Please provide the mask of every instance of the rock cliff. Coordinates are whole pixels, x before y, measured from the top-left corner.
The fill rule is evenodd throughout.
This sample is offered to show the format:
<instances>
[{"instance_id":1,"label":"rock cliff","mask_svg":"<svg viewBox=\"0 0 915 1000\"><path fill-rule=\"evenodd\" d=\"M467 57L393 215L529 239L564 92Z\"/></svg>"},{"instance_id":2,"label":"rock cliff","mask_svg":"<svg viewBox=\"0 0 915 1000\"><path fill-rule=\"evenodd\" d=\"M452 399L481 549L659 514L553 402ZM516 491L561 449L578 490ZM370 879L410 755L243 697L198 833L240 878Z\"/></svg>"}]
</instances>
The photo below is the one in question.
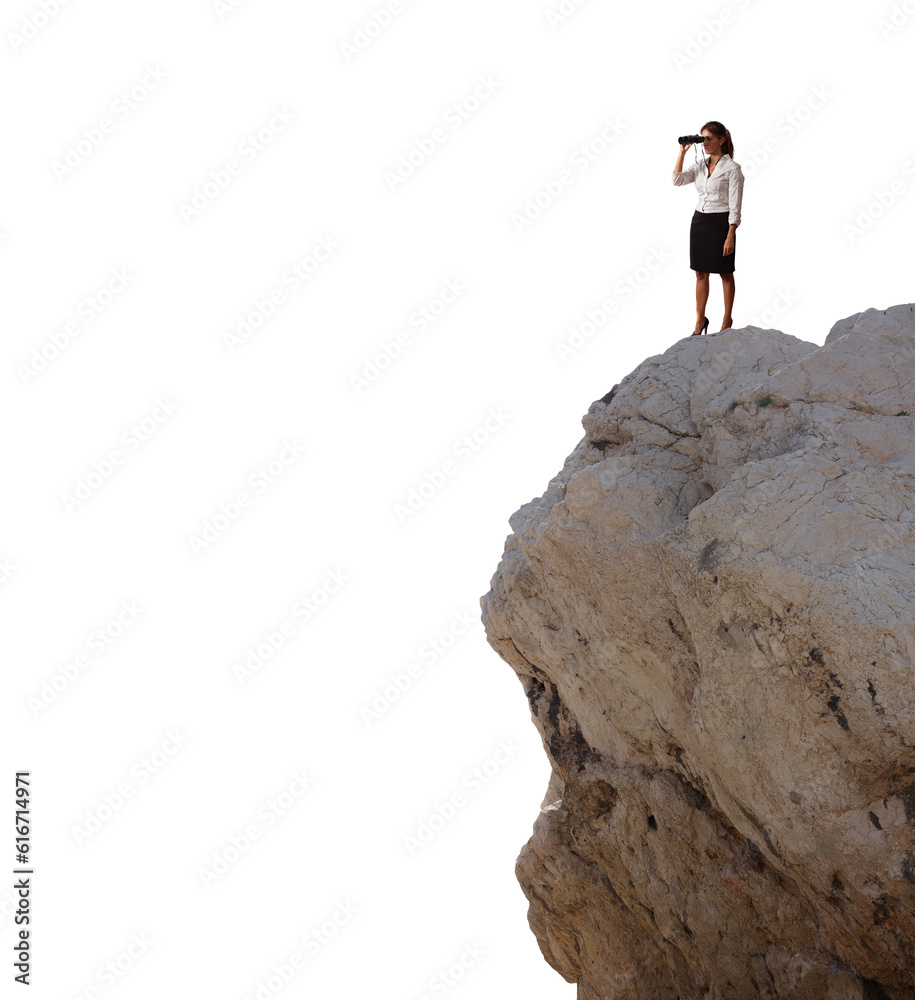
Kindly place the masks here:
<instances>
[{"instance_id":1,"label":"rock cliff","mask_svg":"<svg viewBox=\"0 0 915 1000\"><path fill-rule=\"evenodd\" d=\"M578 989L579 1000L788 1000L915 1000L915 304L859 313L835 323L822 348L776 331L751 327L683 340L644 363L587 410L583 437L543 495L514 513L503 557L481 604L488 641L519 676L553 770L547 793L515 871L530 903L529 922L547 962Z\"/></svg>"}]
</instances>

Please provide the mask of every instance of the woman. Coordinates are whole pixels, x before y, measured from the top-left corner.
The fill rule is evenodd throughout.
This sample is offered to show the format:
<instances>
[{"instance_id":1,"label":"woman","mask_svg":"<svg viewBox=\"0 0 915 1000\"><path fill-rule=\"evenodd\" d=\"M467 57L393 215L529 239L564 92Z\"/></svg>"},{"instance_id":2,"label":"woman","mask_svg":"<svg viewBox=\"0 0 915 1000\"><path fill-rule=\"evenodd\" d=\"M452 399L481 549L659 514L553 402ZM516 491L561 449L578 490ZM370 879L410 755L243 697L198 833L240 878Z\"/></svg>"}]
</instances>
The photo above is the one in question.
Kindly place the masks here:
<instances>
[{"instance_id":1,"label":"woman","mask_svg":"<svg viewBox=\"0 0 915 1000\"><path fill-rule=\"evenodd\" d=\"M704 314L709 292L709 272L719 273L722 279L725 313L720 330L732 327L732 309L735 291L735 231L741 220L741 208L744 178L740 167L733 159L734 148L729 131L718 121L709 121L700 129L706 158L683 171L684 156L690 145L681 145L673 174L673 184L679 186L694 180L699 193L699 203L692 219L690 231L690 266L696 273L696 292L697 318L693 335L706 333L709 321Z\"/></svg>"}]
</instances>

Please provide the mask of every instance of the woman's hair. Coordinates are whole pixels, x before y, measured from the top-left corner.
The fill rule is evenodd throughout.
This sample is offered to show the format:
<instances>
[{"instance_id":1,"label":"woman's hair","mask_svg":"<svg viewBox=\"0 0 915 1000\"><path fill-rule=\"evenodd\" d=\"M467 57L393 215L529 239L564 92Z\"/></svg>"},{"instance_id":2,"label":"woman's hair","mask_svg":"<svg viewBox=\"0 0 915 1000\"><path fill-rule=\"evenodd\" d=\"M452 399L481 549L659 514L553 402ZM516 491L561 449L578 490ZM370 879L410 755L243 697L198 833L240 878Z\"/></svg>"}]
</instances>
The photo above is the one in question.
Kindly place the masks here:
<instances>
[{"instance_id":1,"label":"woman's hair","mask_svg":"<svg viewBox=\"0 0 915 1000\"><path fill-rule=\"evenodd\" d=\"M734 148L730 133L719 121L710 121L703 125L700 131L707 130L723 141L722 153L728 153L733 159L734 153Z\"/></svg>"}]
</instances>

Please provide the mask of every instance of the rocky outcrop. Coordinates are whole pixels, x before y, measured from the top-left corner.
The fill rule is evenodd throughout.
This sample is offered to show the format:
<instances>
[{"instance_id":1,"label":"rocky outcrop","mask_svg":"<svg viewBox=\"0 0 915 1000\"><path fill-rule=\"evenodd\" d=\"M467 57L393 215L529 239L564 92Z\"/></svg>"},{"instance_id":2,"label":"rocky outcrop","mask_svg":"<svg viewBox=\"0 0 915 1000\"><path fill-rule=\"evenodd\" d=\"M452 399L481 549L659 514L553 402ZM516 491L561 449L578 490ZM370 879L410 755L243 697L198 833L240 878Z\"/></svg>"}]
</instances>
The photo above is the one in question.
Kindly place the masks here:
<instances>
[{"instance_id":1,"label":"rocky outcrop","mask_svg":"<svg viewBox=\"0 0 915 1000\"><path fill-rule=\"evenodd\" d=\"M750 998L915 999L915 305L859 313L835 324L821 348L776 331L751 327L682 341L646 361L587 410L582 438L544 494L515 512L502 560L481 603L488 641L519 676L553 770L547 793L515 871L530 902L529 921L547 961L568 981L579 983L579 1000L746 1000Z\"/></svg>"}]
</instances>

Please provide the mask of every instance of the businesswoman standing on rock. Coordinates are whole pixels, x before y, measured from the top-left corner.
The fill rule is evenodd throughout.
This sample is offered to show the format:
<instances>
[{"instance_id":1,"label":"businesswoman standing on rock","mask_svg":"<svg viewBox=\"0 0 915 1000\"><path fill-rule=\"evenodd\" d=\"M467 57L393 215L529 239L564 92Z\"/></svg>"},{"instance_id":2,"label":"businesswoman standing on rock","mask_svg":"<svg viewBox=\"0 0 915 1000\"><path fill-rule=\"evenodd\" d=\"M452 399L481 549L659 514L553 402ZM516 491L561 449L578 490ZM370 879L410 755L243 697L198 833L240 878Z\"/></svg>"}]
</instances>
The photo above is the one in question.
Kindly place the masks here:
<instances>
[{"instance_id":1,"label":"businesswoman standing on rock","mask_svg":"<svg viewBox=\"0 0 915 1000\"><path fill-rule=\"evenodd\" d=\"M744 178L740 167L733 159L734 148L729 131L718 121L709 121L701 129L705 157L701 161L683 170L684 155L691 146L681 144L673 175L673 183L677 186L694 181L699 193L699 202L692 218L690 233L690 266L696 273L696 296L697 316L693 335L704 334L709 326L705 311L709 293L709 273L717 273L721 276L724 300L724 313L721 330L732 327L732 309L735 291L735 234L741 220L741 208Z\"/></svg>"}]
</instances>

